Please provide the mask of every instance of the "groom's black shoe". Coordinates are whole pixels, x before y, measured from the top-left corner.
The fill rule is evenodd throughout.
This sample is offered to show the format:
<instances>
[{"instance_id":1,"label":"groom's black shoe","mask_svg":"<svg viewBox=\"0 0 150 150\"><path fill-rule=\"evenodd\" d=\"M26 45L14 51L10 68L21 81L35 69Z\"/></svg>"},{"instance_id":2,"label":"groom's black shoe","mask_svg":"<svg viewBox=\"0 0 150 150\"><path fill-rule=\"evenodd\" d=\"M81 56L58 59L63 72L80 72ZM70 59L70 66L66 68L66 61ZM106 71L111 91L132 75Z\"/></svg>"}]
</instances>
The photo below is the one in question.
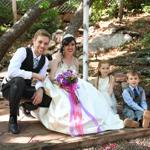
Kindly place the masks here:
<instances>
[{"instance_id":1,"label":"groom's black shoe","mask_svg":"<svg viewBox=\"0 0 150 150\"><path fill-rule=\"evenodd\" d=\"M20 132L18 127L17 120L17 116L10 116L8 128L8 131L14 134L18 134Z\"/></svg>"},{"instance_id":2,"label":"groom's black shoe","mask_svg":"<svg viewBox=\"0 0 150 150\"><path fill-rule=\"evenodd\" d=\"M32 104L32 102L25 102L21 104L20 103L20 107L23 112L26 116L31 117L30 111L37 109L39 107L36 105Z\"/></svg>"}]
</instances>

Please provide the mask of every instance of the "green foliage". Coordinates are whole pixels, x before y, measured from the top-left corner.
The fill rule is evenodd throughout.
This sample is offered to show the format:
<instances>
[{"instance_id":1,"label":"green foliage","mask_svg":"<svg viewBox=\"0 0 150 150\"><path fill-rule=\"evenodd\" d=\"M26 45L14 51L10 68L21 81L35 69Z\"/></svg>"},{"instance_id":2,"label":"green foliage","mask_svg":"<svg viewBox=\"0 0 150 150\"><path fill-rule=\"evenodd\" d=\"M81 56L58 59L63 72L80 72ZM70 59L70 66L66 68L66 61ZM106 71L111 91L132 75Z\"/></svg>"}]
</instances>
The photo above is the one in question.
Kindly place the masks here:
<instances>
[{"instance_id":1,"label":"green foliage","mask_svg":"<svg viewBox=\"0 0 150 150\"><path fill-rule=\"evenodd\" d=\"M115 1L111 1L113 2L109 4L107 10L108 11L106 11L110 18L117 17L118 15L118 6L116 2L116 0Z\"/></svg>"},{"instance_id":2,"label":"green foliage","mask_svg":"<svg viewBox=\"0 0 150 150\"><path fill-rule=\"evenodd\" d=\"M27 37L31 38L31 34L32 36L37 30L41 28L45 29L50 33L52 33L61 26L61 22L58 16L58 14L57 10L53 9L51 9L49 10L41 15L41 16L37 21L37 22L33 24L31 28L29 30L27 35L26 33Z\"/></svg>"},{"instance_id":3,"label":"green foliage","mask_svg":"<svg viewBox=\"0 0 150 150\"><path fill-rule=\"evenodd\" d=\"M7 25L3 24L5 25L0 25L0 36L8 29L8 25Z\"/></svg>"},{"instance_id":4,"label":"green foliage","mask_svg":"<svg viewBox=\"0 0 150 150\"><path fill-rule=\"evenodd\" d=\"M26 34L25 34L27 38L31 38L31 34L32 36L37 30L41 28L45 29L49 32L51 33L55 31L56 31L56 29L60 27L61 23L59 18L58 15L58 11L54 9L49 9L49 10L42 14L40 17L32 26L27 32ZM18 0L18 9L20 10L20 14L23 15L31 6L35 4L37 0ZM39 7L42 9L48 9L49 5L52 0L43 0Z\"/></svg>"},{"instance_id":5,"label":"green foliage","mask_svg":"<svg viewBox=\"0 0 150 150\"><path fill-rule=\"evenodd\" d=\"M145 12L150 13L150 4L148 5L143 5L142 8L143 12Z\"/></svg>"},{"instance_id":6,"label":"green foliage","mask_svg":"<svg viewBox=\"0 0 150 150\"><path fill-rule=\"evenodd\" d=\"M1 0L0 5L0 22L1 26L3 24L8 24L13 22L13 17L11 4L10 6L8 5L9 6L4 5L5 3L5 1L3 0Z\"/></svg>"},{"instance_id":7,"label":"green foliage","mask_svg":"<svg viewBox=\"0 0 150 150\"><path fill-rule=\"evenodd\" d=\"M137 29L140 28L145 28L145 25L149 22L145 20L147 19L140 19L134 22L135 29L136 27Z\"/></svg>"},{"instance_id":8,"label":"green foliage","mask_svg":"<svg viewBox=\"0 0 150 150\"><path fill-rule=\"evenodd\" d=\"M145 33L143 39L142 38L141 43L144 47L145 48L149 48L150 46L150 29L149 31Z\"/></svg>"},{"instance_id":9,"label":"green foliage","mask_svg":"<svg viewBox=\"0 0 150 150\"><path fill-rule=\"evenodd\" d=\"M69 1L68 1L63 4L65 7L70 6L71 8L76 10L79 6L79 1L72 0L74 1L71 0Z\"/></svg>"},{"instance_id":10,"label":"green foliage","mask_svg":"<svg viewBox=\"0 0 150 150\"><path fill-rule=\"evenodd\" d=\"M49 1L48 0L44 0L44 2L43 0L39 7L42 9L48 9L49 7Z\"/></svg>"},{"instance_id":11,"label":"green foliage","mask_svg":"<svg viewBox=\"0 0 150 150\"><path fill-rule=\"evenodd\" d=\"M118 7L117 0L108 0L110 1L102 0L96 0L93 2L92 9L91 21L94 23L98 21L103 17L101 16L107 16L108 19L113 17L117 17L118 15ZM130 11L131 10L142 10L142 8L144 12L146 12L150 13L150 0L126 0L122 1L124 2L124 9L126 9Z\"/></svg>"},{"instance_id":12,"label":"green foliage","mask_svg":"<svg viewBox=\"0 0 150 150\"><path fill-rule=\"evenodd\" d=\"M40 28L44 28L45 29L51 33L55 31L60 25L61 23L59 17L58 19L58 14L57 10L51 9L44 13L43 13L37 22L31 27L26 35L27 35L27 38L32 36L29 36L35 32ZM0 30L0 35L2 35L7 29L8 28L12 25L13 21L13 17L12 12L11 1L9 4L11 5L8 7L4 7L3 3L7 0L3 0L4 2L1 2L0 5L0 25L1 23ZM37 2L37 0L17 0L17 5L18 15L23 16L25 12ZM44 9L48 9L49 5L49 3L53 0L43 0L40 6L38 6Z\"/></svg>"},{"instance_id":13,"label":"green foliage","mask_svg":"<svg viewBox=\"0 0 150 150\"><path fill-rule=\"evenodd\" d=\"M104 1L102 0L95 0L92 6L92 12L91 17L91 21L95 23L95 22L99 21L102 15L103 15L104 5Z\"/></svg>"},{"instance_id":14,"label":"green foliage","mask_svg":"<svg viewBox=\"0 0 150 150\"><path fill-rule=\"evenodd\" d=\"M92 9L91 21L94 23L100 20L102 16L108 16L110 18L115 17L118 12L116 11L118 11L117 6L116 0L107 1L103 0L96 0L93 2Z\"/></svg>"},{"instance_id":15,"label":"green foliage","mask_svg":"<svg viewBox=\"0 0 150 150\"><path fill-rule=\"evenodd\" d=\"M32 6L36 3L37 0L17 0L17 5L19 13L20 14L22 15L23 14Z\"/></svg>"},{"instance_id":16,"label":"green foliage","mask_svg":"<svg viewBox=\"0 0 150 150\"><path fill-rule=\"evenodd\" d=\"M125 8L129 10L129 11L132 10L141 10L143 6L145 6L150 5L150 1L148 0L125 0L124 3Z\"/></svg>"},{"instance_id":17,"label":"green foliage","mask_svg":"<svg viewBox=\"0 0 150 150\"><path fill-rule=\"evenodd\" d=\"M1 0L0 5L0 37L7 29L7 28L11 26L13 22L13 16L12 11L11 2L5 0ZM3 5L6 4L8 5Z\"/></svg>"}]
</instances>

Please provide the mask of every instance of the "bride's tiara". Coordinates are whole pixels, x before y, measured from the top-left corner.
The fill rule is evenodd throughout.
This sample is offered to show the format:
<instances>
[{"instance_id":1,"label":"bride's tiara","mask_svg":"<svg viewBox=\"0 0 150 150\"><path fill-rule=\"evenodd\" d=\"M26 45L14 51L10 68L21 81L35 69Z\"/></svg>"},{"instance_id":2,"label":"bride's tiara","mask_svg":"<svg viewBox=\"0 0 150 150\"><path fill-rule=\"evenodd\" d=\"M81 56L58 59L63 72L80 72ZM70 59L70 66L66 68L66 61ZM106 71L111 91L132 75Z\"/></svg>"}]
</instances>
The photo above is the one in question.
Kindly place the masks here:
<instances>
[{"instance_id":1,"label":"bride's tiara","mask_svg":"<svg viewBox=\"0 0 150 150\"><path fill-rule=\"evenodd\" d=\"M65 36L64 34L63 40L66 38L73 37L73 38L75 37L71 34L66 34Z\"/></svg>"}]
</instances>

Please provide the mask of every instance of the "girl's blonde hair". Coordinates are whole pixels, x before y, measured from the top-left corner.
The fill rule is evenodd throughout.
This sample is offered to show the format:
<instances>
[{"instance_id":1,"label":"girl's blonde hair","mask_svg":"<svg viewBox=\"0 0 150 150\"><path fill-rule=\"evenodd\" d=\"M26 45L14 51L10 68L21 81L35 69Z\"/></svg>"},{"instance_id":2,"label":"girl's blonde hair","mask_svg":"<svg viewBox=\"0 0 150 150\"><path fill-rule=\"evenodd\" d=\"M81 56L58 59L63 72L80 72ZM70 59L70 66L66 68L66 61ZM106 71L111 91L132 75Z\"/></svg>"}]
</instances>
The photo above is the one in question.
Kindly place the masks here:
<instances>
[{"instance_id":1,"label":"girl's blonde hair","mask_svg":"<svg viewBox=\"0 0 150 150\"><path fill-rule=\"evenodd\" d=\"M98 89L99 78L101 77L100 67L103 65L101 64L109 64L109 65L110 67L110 63L107 61L109 60L100 60L98 64L97 71L96 75L97 73L97 80L96 85ZM110 75L110 74L109 73L109 75Z\"/></svg>"}]
</instances>

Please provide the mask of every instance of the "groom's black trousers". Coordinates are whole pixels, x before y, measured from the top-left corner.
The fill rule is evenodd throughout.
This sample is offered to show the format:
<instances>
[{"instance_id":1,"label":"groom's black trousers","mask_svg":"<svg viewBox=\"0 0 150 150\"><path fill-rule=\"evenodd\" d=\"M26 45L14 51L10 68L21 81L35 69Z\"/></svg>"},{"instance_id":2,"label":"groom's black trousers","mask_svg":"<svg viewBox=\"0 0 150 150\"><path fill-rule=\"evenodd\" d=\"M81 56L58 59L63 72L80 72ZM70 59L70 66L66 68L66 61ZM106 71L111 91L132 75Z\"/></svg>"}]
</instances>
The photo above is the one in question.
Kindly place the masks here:
<instances>
[{"instance_id":1,"label":"groom's black trousers","mask_svg":"<svg viewBox=\"0 0 150 150\"><path fill-rule=\"evenodd\" d=\"M2 86L2 92L4 97L9 100L10 114L14 116L18 114L18 110L20 101L22 98L28 99L32 101L32 97L34 94L36 90L35 87L27 85L25 80L21 77L16 77L12 79L7 83L3 85ZM47 96L44 92L43 94L43 97L42 102L37 106L44 107L49 107L51 101L51 97Z\"/></svg>"}]
</instances>

